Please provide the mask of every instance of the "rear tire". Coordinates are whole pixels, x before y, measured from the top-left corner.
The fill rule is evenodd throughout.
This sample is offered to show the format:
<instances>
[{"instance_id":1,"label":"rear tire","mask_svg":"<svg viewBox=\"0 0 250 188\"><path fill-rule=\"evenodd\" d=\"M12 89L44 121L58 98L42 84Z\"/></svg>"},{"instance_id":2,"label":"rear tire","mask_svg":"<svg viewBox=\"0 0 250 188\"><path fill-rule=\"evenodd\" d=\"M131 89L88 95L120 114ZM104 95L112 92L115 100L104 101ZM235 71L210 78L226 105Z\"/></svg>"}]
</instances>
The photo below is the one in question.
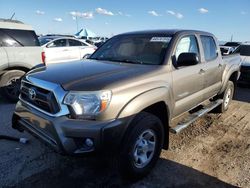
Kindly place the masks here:
<instances>
[{"instance_id":1,"label":"rear tire","mask_svg":"<svg viewBox=\"0 0 250 188\"><path fill-rule=\"evenodd\" d=\"M218 113L222 113L228 110L229 106L230 102L231 103L234 93L234 87L235 87L233 82L232 81L228 81L227 86L224 92L217 97L217 99L223 99L223 103L214 109L213 112Z\"/></svg>"},{"instance_id":2,"label":"rear tire","mask_svg":"<svg viewBox=\"0 0 250 188\"><path fill-rule=\"evenodd\" d=\"M132 180L137 180L147 175L152 169L155 165L160 155L163 144L163 127L161 122L158 117L146 112L143 112L138 114L131 124L131 129L126 135L122 146L122 150L118 158L118 165L122 175L124 178Z\"/></svg>"},{"instance_id":3,"label":"rear tire","mask_svg":"<svg viewBox=\"0 0 250 188\"><path fill-rule=\"evenodd\" d=\"M17 102L20 92L21 81L21 77L25 75L25 72L20 70L12 70L3 74L0 79L0 87L1 95L7 99L8 100L12 102Z\"/></svg>"}]
</instances>

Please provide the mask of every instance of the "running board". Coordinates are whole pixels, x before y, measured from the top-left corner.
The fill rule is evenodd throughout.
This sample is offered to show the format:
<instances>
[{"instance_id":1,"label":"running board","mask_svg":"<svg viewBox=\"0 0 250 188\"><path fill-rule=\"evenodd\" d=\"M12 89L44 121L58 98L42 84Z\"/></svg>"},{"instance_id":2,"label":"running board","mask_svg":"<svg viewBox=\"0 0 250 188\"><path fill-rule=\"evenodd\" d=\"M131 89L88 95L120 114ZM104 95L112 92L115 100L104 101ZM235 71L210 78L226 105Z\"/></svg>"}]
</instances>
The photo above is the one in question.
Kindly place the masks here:
<instances>
[{"instance_id":1,"label":"running board","mask_svg":"<svg viewBox=\"0 0 250 188\"><path fill-rule=\"evenodd\" d=\"M194 122L199 118L203 116L218 106L223 103L223 100L221 99L214 101L210 103L206 106L205 106L200 110L191 114L185 119L184 120L183 122L176 124L178 125L172 128L170 128L170 132L174 133L175 134L179 133L184 129L186 128Z\"/></svg>"}]
</instances>

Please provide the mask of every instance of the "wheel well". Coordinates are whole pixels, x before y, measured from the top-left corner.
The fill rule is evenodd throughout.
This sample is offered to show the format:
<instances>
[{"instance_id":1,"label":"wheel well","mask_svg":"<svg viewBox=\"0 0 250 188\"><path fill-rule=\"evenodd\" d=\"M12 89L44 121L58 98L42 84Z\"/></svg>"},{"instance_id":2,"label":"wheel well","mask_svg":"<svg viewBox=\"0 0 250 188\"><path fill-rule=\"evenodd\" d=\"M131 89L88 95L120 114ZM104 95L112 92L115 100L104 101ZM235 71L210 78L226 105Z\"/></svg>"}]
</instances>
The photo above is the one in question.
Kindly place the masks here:
<instances>
[{"instance_id":1,"label":"wheel well","mask_svg":"<svg viewBox=\"0 0 250 188\"><path fill-rule=\"evenodd\" d=\"M233 85L236 85L238 77L238 72L234 72L234 74L233 72L229 79L231 81L235 84Z\"/></svg>"},{"instance_id":2,"label":"wheel well","mask_svg":"<svg viewBox=\"0 0 250 188\"><path fill-rule=\"evenodd\" d=\"M168 149L169 143L169 123L168 119L169 115L168 107L166 106L165 102L162 101L154 104L142 110L142 111L150 113L156 116L161 120L164 130L164 143L163 147L164 149Z\"/></svg>"}]
</instances>

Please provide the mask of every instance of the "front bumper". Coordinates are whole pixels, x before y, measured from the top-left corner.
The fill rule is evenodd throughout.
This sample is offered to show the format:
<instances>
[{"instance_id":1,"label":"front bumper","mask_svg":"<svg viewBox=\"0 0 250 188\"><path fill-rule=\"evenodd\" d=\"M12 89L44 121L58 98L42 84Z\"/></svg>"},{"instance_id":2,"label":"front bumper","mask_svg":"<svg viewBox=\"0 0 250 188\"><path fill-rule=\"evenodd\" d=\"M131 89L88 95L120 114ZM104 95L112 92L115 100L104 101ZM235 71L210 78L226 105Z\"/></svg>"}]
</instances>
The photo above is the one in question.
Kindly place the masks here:
<instances>
[{"instance_id":1,"label":"front bumper","mask_svg":"<svg viewBox=\"0 0 250 188\"><path fill-rule=\"evenodd\" d=\"M39 111L35 109L20 100L16 105L16 109L13 115L12 122L12 127L20 131L26 130L36 137L43 141L60 153L73 155L78 154L94 152L99 152L112 151L116 149L121 142L127 126L132 118L130 117L108 121L75 120L74 119L70 119L66 116L56 117L52 117ZM93 146L89 146L85 144L86 139L91 139L93 142Z\"/></svg>"}]
</instances>

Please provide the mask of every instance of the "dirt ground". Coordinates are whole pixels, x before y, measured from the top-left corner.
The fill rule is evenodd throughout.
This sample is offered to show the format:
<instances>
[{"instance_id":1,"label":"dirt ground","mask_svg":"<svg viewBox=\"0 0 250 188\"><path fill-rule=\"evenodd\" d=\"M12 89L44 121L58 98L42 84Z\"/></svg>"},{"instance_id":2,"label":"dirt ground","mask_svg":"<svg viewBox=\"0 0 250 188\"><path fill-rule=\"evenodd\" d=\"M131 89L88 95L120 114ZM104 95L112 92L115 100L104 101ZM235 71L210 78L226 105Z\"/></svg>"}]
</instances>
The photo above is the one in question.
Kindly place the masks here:
<instances>
[{"instance_id":1,"label":"dirt ground","mask_svg":"<svg viewBox=\"0 0 250 188\"><path fill-rule=\"evenodd\" d=\"M162 152L161 157L154 170L144 179L135 183L123 181L115 169L111 169L109 165L103 161L101 156L97 157L81 158L68 157L58 155L35 139L26 134L23 134L31 139L31 143L27 145L22 145L12 142L0 140L0 187L88 187L214 187L250 187L250 89L244 88L238 88L236 96L228 111L222 115L218 114L209 114L199 120L180 134L176 135L170 134L170 150ZM24 135L10 129L10 117L13 110L14 106L9 104L0 104L0 133L22 136Z\"/></svg>"}]
</instances>

